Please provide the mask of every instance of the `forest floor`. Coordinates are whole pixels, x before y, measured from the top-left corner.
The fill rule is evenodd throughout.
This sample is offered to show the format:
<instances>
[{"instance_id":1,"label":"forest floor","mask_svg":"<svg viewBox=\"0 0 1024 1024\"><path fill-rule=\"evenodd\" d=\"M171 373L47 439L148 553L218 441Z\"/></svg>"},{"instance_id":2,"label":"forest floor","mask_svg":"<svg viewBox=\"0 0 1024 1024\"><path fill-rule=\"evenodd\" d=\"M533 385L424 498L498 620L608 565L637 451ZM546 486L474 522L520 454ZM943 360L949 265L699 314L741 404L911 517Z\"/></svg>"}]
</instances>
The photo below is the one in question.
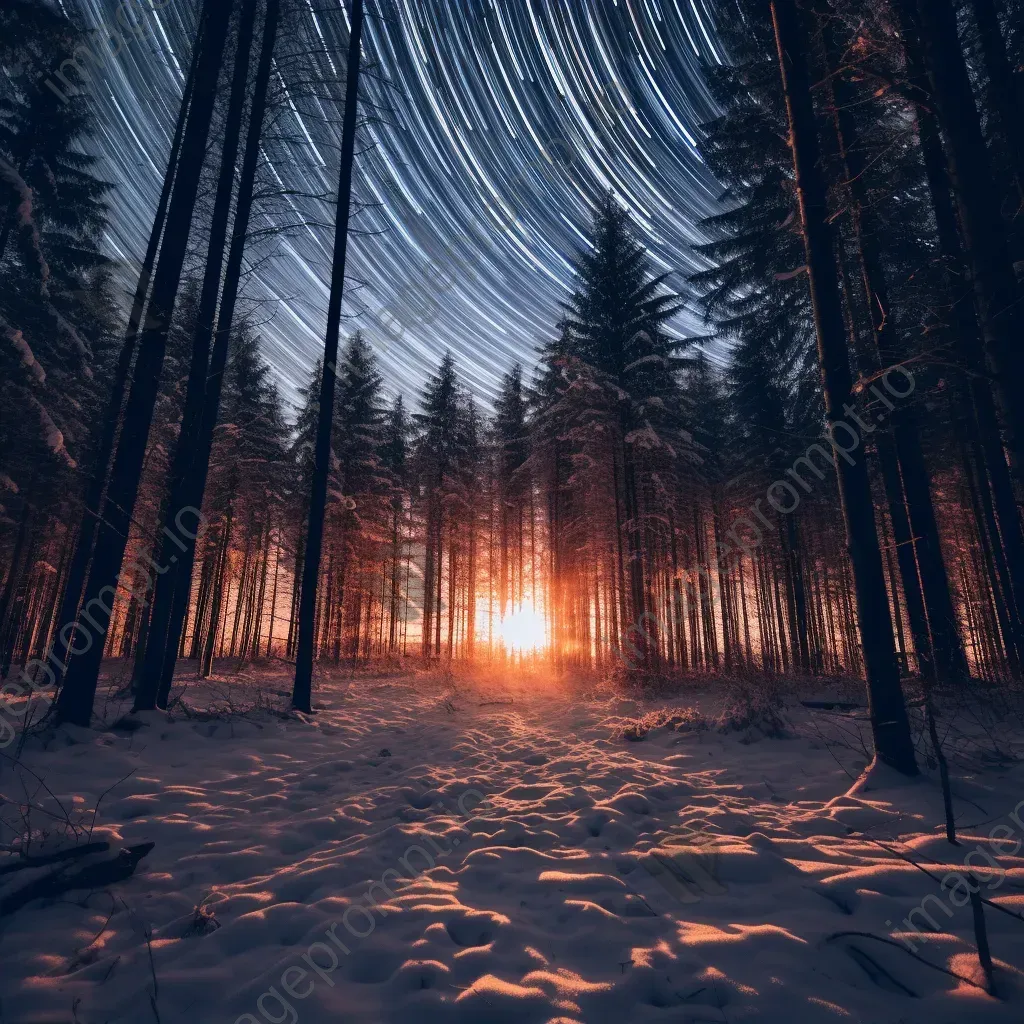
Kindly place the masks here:
<instances>
[{"instance_id":1,"label":"forest floor","mask_svg":"<svg viewBox=\"0 0 1024 1024\"><path fill-rule=\"evenodd\" d=\"M770 708L759 698L729 706L720 683L645 703L624 698L609 685L571 686L495 672L467 682L427 671L388 676L329 674L320 680L310 718L287 713L287 667L282 664L189 686L170 714L150 713L134 729L118 719L126 708L109 691L102 701L106 727L61 730L30 740L16 765L6 759L0 777L5 844L27 827L53 844L72 830L121 845L156 842L131 879L99 891L34 902L0 920L0 1023L5 1024L231 1024L251 1021L374 1024L643 1024L650 1022L933 1024L1020 1022L1024 1008L1024 919L986 908L998 998L986 994L965 893L971 864L983 897L1024 915L1024 763L983 718L958 723L951 767L961 848L944 841L941 794L931 771L912 783L877 773L853 785L866 760L860 746L863 711L808 710L790 695Z\"/></svg>"}]
</instances>

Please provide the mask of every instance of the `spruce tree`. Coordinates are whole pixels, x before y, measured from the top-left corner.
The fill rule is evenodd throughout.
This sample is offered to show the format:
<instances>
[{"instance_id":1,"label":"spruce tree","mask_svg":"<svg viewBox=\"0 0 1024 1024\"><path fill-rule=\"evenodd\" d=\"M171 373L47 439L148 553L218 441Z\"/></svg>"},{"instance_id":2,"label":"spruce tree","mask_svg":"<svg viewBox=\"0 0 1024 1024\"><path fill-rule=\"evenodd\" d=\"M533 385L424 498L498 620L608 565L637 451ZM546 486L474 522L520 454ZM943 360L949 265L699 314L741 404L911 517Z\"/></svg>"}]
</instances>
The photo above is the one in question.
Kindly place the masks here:
<instances>
[{"instance_id":1,"label":"spruce tree","mask_svg":"<svg viewBox=\"0 0 1024 1024\"><path fill-rule=\"evenodd\" d=\"M629 596L626 615L631 623L642 627L652 615L652 582L645 570L645 549L652 540L649 499L653 468L677 454L667 434L678 422L677 353L684 343L672 339L665 327L680 307L676 297L663 286L667 275L653 276L645 249L635 238L627 214L610 195L602 198L595 215L592 248L578 251L574 266L575 288L565 307L565 350L589 378L590 385L603 393L599 403L607 410L602 426L612 440L612 458L620 469L621 512L616 530L626 538ZM658 667L658 640L642 629L638 672L645 674Z\"/></svg>"}]
</instances>

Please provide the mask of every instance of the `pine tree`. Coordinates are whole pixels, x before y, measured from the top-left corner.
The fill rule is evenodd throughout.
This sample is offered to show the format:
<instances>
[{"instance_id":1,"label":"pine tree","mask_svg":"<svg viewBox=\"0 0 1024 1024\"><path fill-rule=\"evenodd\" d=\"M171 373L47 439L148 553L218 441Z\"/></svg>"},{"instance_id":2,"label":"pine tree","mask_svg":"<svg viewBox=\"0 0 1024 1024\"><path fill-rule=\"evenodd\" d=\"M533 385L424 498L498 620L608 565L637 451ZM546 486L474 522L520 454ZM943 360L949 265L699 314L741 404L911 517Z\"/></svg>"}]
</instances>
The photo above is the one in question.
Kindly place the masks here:
<instances>
[{"instance_id":1,"label":"pine tree","mask_svg":"<svg viewBox=\"0 0 1024 1024\"><path fill-rule=\"evenodd\" d=\"M73 486L58 466L75 469L78 461L67 449L71 442L79 459L87 456L92 424L89 416L98 388L91 362L107 355L97 350L108 346L113 308L109 278L110 262L98 251L99 236L106 225L109 185L96 175L97 159L86 152L95 124L88 99L80 96L65 104L39 82L42 69L48 69L63 47L73 47L82 36L68 20L42 5L18 3L0 13L0 33L8 50L0 77L0 273L4 281L0 294L0 367L5 383L0 412L0 469L14 487L26 483L36 458L49 463L65 487ZM84 403L84 419L75 407Z\"/></svg>"},{"instance_id":2,"label":"pine tree","mask_svg":"<svg viewBox=\"0 0 1024 1024\"><path fill-rule=\"evenodd\" d=\"M347 343L339 369L332 451L332 480L325 543L330 553L331 576L326 581L325 621L321 627L322 647L333 646L337 662L342 652L346 605L355 602L355 619L350 639L354 662L358 659L360 634L366 605L372 605L372 582L378 562L382 563L391 499L390 481L381 460L382 436L385 412L382 399L382 380L372 350L359 331Z\"/></svg>"},{"instance_id":3,"label":"pine tree","mask_svg":"<svg viewBox=\"0 0 1024 1024\"><path fill-rule=\"evenodd\" d=\"M200 407L190 418L191 429L185 432L181 442L190 457L169 500L172 508L202 507L216 422L220 413L221 393L233 332L236 307L255 196L257 173L269 100L271 74L280 20L280 0L267 0L252 102L249 115L230 241L215 330L209 325L204 326L199 342L200 352L208 342L207 336L212 330L212 348ZM175 654L188 611L189 587L195 556L195 538L184 537L184 547L164 590L163 601L170 604L160 614L167 617L166 639L163 646L158 702L166 702L174 672ZM198 386L194 395L198 406Z\"/></svg>"},{"instance_id":4,"label":"pine tree","mask_svg":"<svg viewBox=\"0 0 1024 1024\"><path fill-rule=\"evenodd\" d=\"M0 549L9 558L0 593L0 677L7 673L16 655L26 660L32 644L40 654L48 650L51 632L58 632L64 620L55 606L67 571L72 536L64 524L74 521L80 500L79 467L93 458L116 315L111 264L100 252L99 239L105 227L109 186L96 175L96 158L89 155L95 126L88 97L77 96L62 104L41 82L63 52L80 42L81 34L59 11L36 3L11 3L0 12L0 345Z\"/></svg>"},{"instance_id":5,"label":"pine tree","mask_svg":"<svg viewBox=\"0 0 1024 1024\"><path fill-rule=\"evenodd\" d=\"M70 558L60 603L59 622L70 623L76 619L99 524L99 516L122 410L160 242L163 233L195 78L199 49L193 48L192 59L181 102L168 161L147 247L139 273L123 340L114 370L95 450L92 455L90 476L84 495L84 508L73 553ZM62 637L63 648L62 657L65 664L70 653L66 639Z\"/></svg>"},{"instance_id":6,"label":"pine tree","mask_svg":"<svg viewBox=\"0 0 1024 1024\"><path fill-rule=\"evenodd\" d=\"M994 175L957 30L956 16L951 0L892 0L910 60L914 47L919 47L942 129L949 175L958 208L961 236L974 287L976 305L990 371L998 394L1001 411L1011 434L1011 451L1016 455L1024 437L1024 404L1010 383L1024 374L1018 340L1021 334L1018 306L1019 295L1006 226L1000 214L1000 193Z\"/></svg>"}]
</instances>

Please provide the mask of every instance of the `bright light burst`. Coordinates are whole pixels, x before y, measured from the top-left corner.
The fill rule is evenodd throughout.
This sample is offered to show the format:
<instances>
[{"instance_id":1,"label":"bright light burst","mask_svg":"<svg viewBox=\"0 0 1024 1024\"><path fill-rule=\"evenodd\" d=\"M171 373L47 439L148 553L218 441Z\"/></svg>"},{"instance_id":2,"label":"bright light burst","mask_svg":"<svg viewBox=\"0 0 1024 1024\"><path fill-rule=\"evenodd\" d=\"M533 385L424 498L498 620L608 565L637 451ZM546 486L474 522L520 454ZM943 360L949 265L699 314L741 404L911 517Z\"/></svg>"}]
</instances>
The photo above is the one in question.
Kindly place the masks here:
<instances>
[{"instance_id":1,"label":"bright light burst","mask_svg":"<svg viewBox=\"0 0 1024 1024\"><path fill-rule=\"evenodd\" d=\"M511 653L532 653L543 649L547 644L547 637L545 620L528 602L503 620L500 631L502 642L506 650Z\"/></svg>"}]
</instances>

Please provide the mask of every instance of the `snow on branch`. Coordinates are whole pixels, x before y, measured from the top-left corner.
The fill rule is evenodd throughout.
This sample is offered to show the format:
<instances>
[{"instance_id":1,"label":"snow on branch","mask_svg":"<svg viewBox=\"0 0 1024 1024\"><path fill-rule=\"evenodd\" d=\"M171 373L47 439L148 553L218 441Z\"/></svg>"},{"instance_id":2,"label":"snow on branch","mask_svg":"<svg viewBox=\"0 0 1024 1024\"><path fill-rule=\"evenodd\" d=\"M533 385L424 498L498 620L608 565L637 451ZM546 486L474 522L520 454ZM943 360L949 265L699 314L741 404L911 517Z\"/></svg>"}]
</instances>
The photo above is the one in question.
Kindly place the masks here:
<instances>
[{"instance_id":1,"label":"snow on branch","mask_svg":"<svg viewBox=\"0 0 1024 1024\"><path fill-rule=\"evenodd\" d=\"M642 366L654 364L662 366L669 366L669 361L659 354L647 354L625 366L624 372L630 372Z\"/></svg>"},{"instance_id":2,"label":"snow on branch","mask_svg":"<svg viewBox=\"0 0 1024 1024\"><path fill-rule=\"evenodd\" d=\"M646 424L643 428L631 431L625 436L624 440L625 444L644 449L652 449L661 447L662 442L650 424Z\"/></svg>"},{"instance_id":3,"label":"snow on branch","mask_svg":"<svg viewBox=\"0 0 1024 1024\"><path fill-rule=\"evenodd\" d=\"M16 209L19 228L30 230L32 248L39 262L41 283L43 295L47 295L47 283L50 275L50 271L43 252L40 234L33 215L33 191L15 168L0 156L0 180L6 183L18 196L18 205Z\"/></svg>"},{"instance_id":4,"label":"snow on branch","mask_svg":"<svg viewBox=\"0 0 1024 1024\"><path fill-rule=\"evenodd\" d=\"M63 434L54 422L45 407L34 397L30 395L30 400L36 407L39 414L43 437L46 444L55 455L62 459L71 470L77 468L77 464L68 452L65 446Z\"/></svg>"},{"instance_id":5,"label":"snow on branch","mask_svg":"<svg viewBox=\"0 0 1024 1024\"><path fill-rule=\"evenodd\" d=\"M92 357L92 353L88 344L66 318L51 304L48 309L55 319L59 330L71 343L73 347L81 357L88 359ZM86 375L91 377L91 370L86 366Z\"/></svg>"},{"instance_id":6,"label":"snow on branch","mask_svg":"<svg viewBox=\"0 0 1024 1024\"><path fill-rule=\"evenodd\" d=\"M41 386L46 380L46 372L35 358L31 348L25 340L22 332L5 326L4 331L5 335L21 359L21 364Z\"/></svg>"}]
</instances>

